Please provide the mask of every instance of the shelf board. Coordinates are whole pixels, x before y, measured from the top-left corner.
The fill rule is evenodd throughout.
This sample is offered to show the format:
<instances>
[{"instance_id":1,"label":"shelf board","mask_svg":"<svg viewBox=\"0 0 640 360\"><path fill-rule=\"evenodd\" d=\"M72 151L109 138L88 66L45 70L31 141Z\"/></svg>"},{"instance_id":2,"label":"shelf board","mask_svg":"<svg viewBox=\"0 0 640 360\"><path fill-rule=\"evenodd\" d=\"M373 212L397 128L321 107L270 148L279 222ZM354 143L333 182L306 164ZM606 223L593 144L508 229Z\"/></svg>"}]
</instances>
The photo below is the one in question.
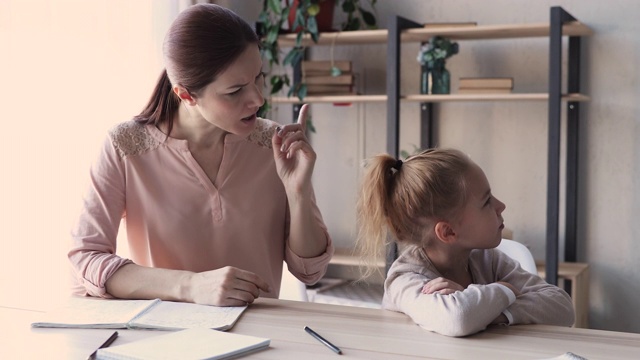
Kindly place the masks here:
<instances>
[{"instance_id":1,"label":"shelf board","mask_svg":"<svg viewBox=\"0 0 640 360\"><path fill-rule=\"evenodd\" d=\"M352 249L342 248L336 248L331 260L330 263L333 264L348 266L358 267L362 265L360 257L354 254ZM386 259L382 258L377 260L375 264L379 269L384 269L386 265L384 260Z\"/></svg>"},{"instance_id":2,"label":"shelf board","mask_svg":"<svg viewBox=\"0 0 640 360\"><path fill-rule=\"evenodd\" d=\"M549 97L547 93L521 93L499 94L457 94L430 95L417 94L402 96L400 100L403 102L441 102L464 101L547 101ZM302 102L307 103L332 103L339 104L379 102L387 102L387 95L336 95L334 96L306 96ZM583 94L566 94L562 96L562 101L581 102L589 101L589 97ZM297 97L273 97L270 102L280 104L289 104L302 103Z\"/></svg>"},{"instance_id":3,"label":"shelf board","mask_svg":"<svg viewBox=\"0 0 640 360\"><path fill-rule=\"evenodd\" d=\"M402 42L424 42L437 35L444 36L454 40L501 39L535 37L548 37L550 32L550 25L546 23L486 25L456 27L456 26L449 27L443 26L435 28L418 28L408 29L402 32L401 37ZM385 28L378 30L367 30L319 33L318 44L312 42L309 34L303 37L303 46L325 45L372 44L387 44L388 32ZM576 21L563 25L563 36L587 36L593 34L592 30L584 24ZM297 34L284 34L279 37L279 46L288 47L294 46Z\"/></svg>"},{"instance_id":4,"label":"shelf board","mask_svg":"<svg viewBox=\"0 0 640 360\"><path fill-rule=\"evenodd\" d=\"M271 100L274 103L283 103L287 104L304 103L351 103L356 102L360 103L369 102L387 102L387 95L326 95L322 96L306 96L302 102L296 97L272 97Z\"/></svg>"},{"instance_id":5,"label":"shelf board","mask_svg":"<svg viewBox=\"0 0 640 360\"><path fill-rule=\"evenodd\" d=\"M550 25L547 23L535 23L527 24L492 25L461 27L443 27L430 29L426 28L418 29L419 28L405 30L402 35L402 40L406 41L423 42L434 36L438 35L445 36L453 40L503 39L510 38L543 37L549 36L550 32ZM566 23L563 27L563 36L587 36L592 34L593 32L589 27L577 21Z\"/></svg>"},{"instance_id":6,"label":"shelf board","mask_svg":"<svg viewBox=\"0 0 640 360\"><path fill-rule=\"evenodd\" d=\"M426 95L418 94L403 96L400 100L410 102L438 102L461 101L547 101L549 97L548 93L529 93L489 94L485 93L479 94L454 94L432 95ZM589 101L589 97L582 94L565 94L561 97L563 101L580 102Z\"/></svg>"},{"instance_id":7,"label":"shelf board","mask_svg":"<svg viewBox=\"0 0 640 360\"><path fill-rule=\"evenodd\" d=\"M352 249L340 248L336 248L333 256L328 266L325 277L341 279L352 281L365 280L361 277L364 275L361 260L359 256L354 254ZM380 258L373 264L375 271L366 278L366 282L370 284L382 284L384 283L386 264L384 258Z\"/></svg>"}]
</instances>

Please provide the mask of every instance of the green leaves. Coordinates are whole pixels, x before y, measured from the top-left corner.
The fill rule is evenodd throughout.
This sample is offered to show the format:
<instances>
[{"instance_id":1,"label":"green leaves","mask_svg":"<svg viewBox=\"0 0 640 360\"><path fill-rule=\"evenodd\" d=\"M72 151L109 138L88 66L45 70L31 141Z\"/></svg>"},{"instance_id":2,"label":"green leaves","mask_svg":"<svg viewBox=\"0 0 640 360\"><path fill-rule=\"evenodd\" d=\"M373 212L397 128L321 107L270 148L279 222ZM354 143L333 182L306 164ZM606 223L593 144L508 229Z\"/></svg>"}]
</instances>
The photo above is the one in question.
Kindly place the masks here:
<instances>
[{"instance_id":1,"label":"green leaves","mask_svg":"<svg viewBox=\"0 0 640 360\"><path fill-rule=\"evenodd\" d=\"M375 28L376 26L376 19L373 13L370 12L360 7L359 8L360 12L363 20L368 27L371 28Z\"/></svg>"},{"instance_id":2,"label":"green leaves","mask_svg":"<svg viewBox=\"0 0 640 360\"><path fill-rule=\"evenodd\" d=\"M375 14L359 6L361 0L342 0L341 8L347 14L347 18L346 22L342 24L342 30L347 31L360 30L363 26L364 22L364 28L369 29L376 29L377 27ZM375 9L376 0L369 0L370 8Z\"/></svg>"},{"instance_id":3,"label":"green leaves","mask_svg":"<svg viewBox=\"0 0 640 360\"><path fill-rule=\"evenodd\" d=\"M294 0L287 0L285 8L281 8L281 0L263 0L263 9L259 16L258 21L262 26L262 34L261 49L263 57L266 61L268 66L267 72L271 73L274 66L279 65L282 57L281 50L278 43L278 39L285 21L289 22L289 16L293 8ZM295 45L283 56L282 66L295 66L304 58L304 48L302 41L305 34L309 34L314 42L318 42L319 32L315 16L321 11L317 0L302 0L297 2L297 6L293 15L293 23L289 26L297 32ZM272 74L269 81L270 87L269 94L275 94L289 86L288 96L296 95L301 100L307 95L306 85L298 84L291 87L289 76L285 74ZM263 106L262 110L268 111L271 106Z\"/></svg>"},{"instance_id":4,"label":"green leaves","mask_svg":"<svg viewBox=\"0 0 640 360\"><path fill-rule=\"evenodd\" d=\"M273 94L278 92L282 89L284 85L288 84L289 82L288 76L284 75L282 76L272 76L270 80L271 88L271 92L269 93Z\"/></svg>"},{"instance_id":5,"label":"green leaves","mask_svg":"<svg viewBox=\"0 0 640 360\"><path fill-rule=\"evenodd\" d=\"M314 16L310 16L307 20L307 27L306 32L309 33L314 43L318 43L319 32L316 17Z\"/></svg>"},{"instance_id":6,"label":"green leaves","mask_svg":"<svg viewBox=\"0 0 640 360\"><path fill-rule=\"evenodd\" d=\"M268 8L270 12L277 15L281 15L282 13L281 4L280 0L266 0Z\"/></svg>"},{"instance_id":7,"label":"green leaves","mask_svg":"<svg viewBox=\"0 0 640 360\"><path fill-rule=\"evenodd\" d=\"M263 6L258 18L257 29L261 38L261 52L266 65L265 70L269 75L270 95L276 94L288 87L287 96L296 96L302 101L307 95L307 84L291 84L289 77L286 73L282 74L273 74L274 67L278 65L295 67L304 57L305 46L303 44L304 35L308 33L313 42L317 43L319 38L319 31L316 17L320 12L320 1L326 0L299 0L294 5L294 0L286 0L283 5L282 0L263 0ZM377 25L374 12L376 0L367 0L371 11L361 6L364 0L337 0L348 17L347 22L342 25L342 30L376 29ZM296 4L295 12L292 16L293 23L289 25L291 31L296 33L294 45L284 55L278 44L278 38L281 33L284 24L289 21L289 16L293 8ZM271 109L268 98L258 112L263 116ZM338 76L343 73L334 66L331 70L331 76Z\"/></svg>"},{"instance_id":8,"label":"green leaves","mask_svg":"<svg viewBox=\"0 0 640 360\"><path fill-rule=\"evenodd\" d=\"M313 17L317 16L320 11L320 7L319 4L315 3L310 5L307 11L307 14L312 17Z\"/></svg>"},{"instance_id":9,"label":"green leaves","mask_svg":"<svg viewBox=\"0 0 640 360\"><path fill-rule=\"evenodd\" d=\"M430 68L434 67L436 63L443 62L448 58L458 53L459 49L458 43L452 42L447 38L440 36L435 36L427 43L422 46L419 52L417 59L422 65L425 65Z\"/></svg>"},{"instance_id":10,"label":"green leaves","mask_svg":"<svg viewBox=\"0 0 640 360\"><path fill-rule=\"evenodd\" d=\"M285 66L290 65L290 66L294 66L300 61L301 61L304 55L304 48L302 47L293 47L285 57L283 61L283 65Z\"/></svg>"},{"instance_id":11,"label":"green leaves","mask_svg":"<svg viewBox=\"0 0 640 360\"><path fill-rule=\"evenodd\" d=\"M307 95L307 85L303 83L299 83L292 86L290 87L287 96L290 97L294 95L296 95L301 102Z\"/></svg>"}]
</instances>

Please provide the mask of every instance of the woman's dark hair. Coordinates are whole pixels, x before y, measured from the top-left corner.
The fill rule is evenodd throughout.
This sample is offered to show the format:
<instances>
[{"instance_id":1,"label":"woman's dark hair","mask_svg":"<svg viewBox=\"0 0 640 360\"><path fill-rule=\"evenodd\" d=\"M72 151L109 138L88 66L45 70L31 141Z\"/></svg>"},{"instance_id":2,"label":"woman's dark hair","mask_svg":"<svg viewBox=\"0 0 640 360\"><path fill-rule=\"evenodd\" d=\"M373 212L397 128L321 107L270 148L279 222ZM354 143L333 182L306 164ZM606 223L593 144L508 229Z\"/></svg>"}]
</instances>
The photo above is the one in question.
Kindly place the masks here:
<instances>
[{"instance_id":1,"label":"woman's dark hair","mask_svg":"<svg viewBox=\"0 0 640 360\"><path fill-rule=\"evenodd\" d=\"M193 96L197 96L202 89L215 80L217 76L236 60L245 49L251 44L259 45L259 39L255 32L249 24L229 9L213 4L198 4L188 8L179 14L169 29L164 41L163 48L166 69L162 72L149 101L141 113L133 118L140 123L158 125L167 121L169 135L173 126L173 116L179 107L180 99L172 90L172 84L183 86Z\"/></svg>"}]
</instances>

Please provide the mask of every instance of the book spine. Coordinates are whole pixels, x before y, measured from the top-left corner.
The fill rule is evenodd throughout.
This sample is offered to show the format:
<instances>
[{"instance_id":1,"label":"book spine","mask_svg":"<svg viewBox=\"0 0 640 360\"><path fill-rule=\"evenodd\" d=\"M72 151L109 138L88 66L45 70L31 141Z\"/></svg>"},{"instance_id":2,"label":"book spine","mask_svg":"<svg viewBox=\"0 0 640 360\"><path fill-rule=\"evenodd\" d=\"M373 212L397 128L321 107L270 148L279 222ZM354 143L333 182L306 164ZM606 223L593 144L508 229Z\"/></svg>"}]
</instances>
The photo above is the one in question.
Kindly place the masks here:
<instances>
[{"instance_id":1,"label":"book spine","mask_svg":"<svg viewBox=\"0 0 640 360\"><path fill-rule=\"evenodd\" d=\"M135 327L134 323L135 324L139 318L149 312L158 304L163 300L160 299L155 299L151 301L150 300L150 304L137 314L126 324L127 328L134 329Z\"/></svg>"},{"instance_id":2,"label":"book spine","mask_svg":"<svg viewBox=\"0 0 640 360\"><path fill-rule=\"evenodd\" d=\"M325 76L326 75L320 76L308 76L304 77L302 82L308 84L314 85L319 84L328 85L332 84L339 85L352 85L354 80L353 74L344 74L337 76L329 76L331 75Z\"/></svg>"},{"instance_id":3,"label":"book spine","mask_svg":"<svg viewBox=\"0 0 640 360\"><path fill-rule=\"evenodd\" d=\"M302 61L301 68L303 73L309 73L316 72L330 74L332 67L336 67L343 72L348 72L352 71L352 62L344 60L338 60L336 61L318 61Z\"/></svg>"},{"instance_id":4,"label":"book spine","mask_svg":"<svg viewBox=\"0 0 640 360\"><path fill-rule=\"evenodd\" d=\"M350 84L346 85L335 85L327 84L329 85L321 84L307 84L307 91L310 92L351 92L353 89L353 85Z\"/></svg>"},{"instance_id":5,"label":"book spine","mask_svg":"<svg viewBox=\"0 0 640 360\"><path fill-rule=\"evenodd\" d=\"M432 28L438 28L459 27L468 27L477 26L477 22L435 22L433 23L425 23L424 22L423 27L427 29Z\"/></svg>"},{"instance_id":6,"label":"book spine","mask_svg":"<svg viewBox=\"0 0 640 360\"><path fill-rule=\"evenodd\" d=\"M459 88L502 88L513 89L513 78L459 78Z\"/></svg>"},{"instance_id":7,"label":"book spine","mask_svg":"<svg viewBox=\"0 0 640 360\"><path fill-rule=\"evenodd\" d=\"M511 89L505 88L459 88L458 90L458 94L501 94L512 93Z\"/></svg>"}]
</instances>

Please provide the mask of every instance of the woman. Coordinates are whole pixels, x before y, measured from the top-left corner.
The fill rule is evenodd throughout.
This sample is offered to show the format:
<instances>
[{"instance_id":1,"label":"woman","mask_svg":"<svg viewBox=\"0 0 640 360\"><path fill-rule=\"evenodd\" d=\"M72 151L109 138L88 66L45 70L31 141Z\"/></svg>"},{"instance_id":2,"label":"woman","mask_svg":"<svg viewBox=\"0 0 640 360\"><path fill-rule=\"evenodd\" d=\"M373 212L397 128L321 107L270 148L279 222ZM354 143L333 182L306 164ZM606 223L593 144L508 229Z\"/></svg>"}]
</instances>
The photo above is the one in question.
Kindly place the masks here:
<instances>
[{"instance_id":1,"label":"woman","mask_svg":"<svg viewBox=\"0 0 640 360\"><path fill-rule=\"evenodd\" d=\"M112 128L91 171L91 185L78 223L72 233L74 244L68 255L77 278L76 294L131 299L160 299L224 306L237 306L253 302L259 296L278 297L283 259L294 276L308 284L318 281L324 274L333 251L330 238L315 202L311 178L316 155L305 136L306 106L302 110L298 123L282 126L255 116L264 101L262 94L264 77L257 36L250 26L230 10L211 4L198 4L183 11L169 28L163 47L166 67L146 108L132 120ZM124 217L132 259L124 259L115 254L118 228Z\"/></svg>"}]
</instances>

